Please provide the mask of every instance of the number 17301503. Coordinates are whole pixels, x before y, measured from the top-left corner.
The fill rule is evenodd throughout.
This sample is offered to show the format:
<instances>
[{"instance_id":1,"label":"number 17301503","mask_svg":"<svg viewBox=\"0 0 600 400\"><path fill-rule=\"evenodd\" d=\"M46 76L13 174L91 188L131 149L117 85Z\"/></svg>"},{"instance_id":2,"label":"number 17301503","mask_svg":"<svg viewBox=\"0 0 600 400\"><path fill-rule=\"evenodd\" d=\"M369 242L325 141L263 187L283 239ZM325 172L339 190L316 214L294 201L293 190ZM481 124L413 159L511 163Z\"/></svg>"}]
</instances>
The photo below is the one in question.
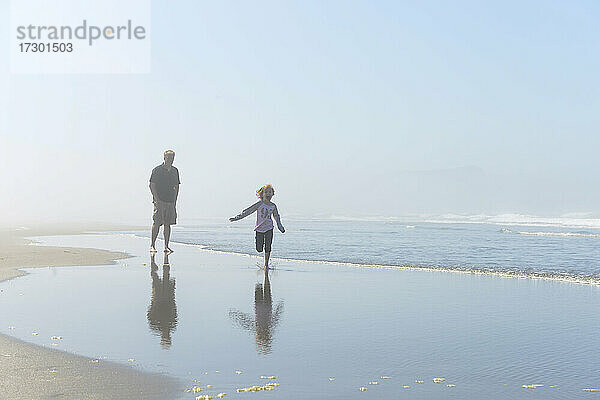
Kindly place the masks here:
<instances>
[{"instance_id":1,"label":"number 17301503","mask_svg":"<svg viewBox=\"0 0 600 400\"><path fill-rule=\"evenodd\" d=\"M34 53L69 53L73 51L73 47L72 43L49 43L40 42L42 43L32 42L24 42L19 44L20 51L23 53L29 52Z\"/></svg>"}]
</instances>

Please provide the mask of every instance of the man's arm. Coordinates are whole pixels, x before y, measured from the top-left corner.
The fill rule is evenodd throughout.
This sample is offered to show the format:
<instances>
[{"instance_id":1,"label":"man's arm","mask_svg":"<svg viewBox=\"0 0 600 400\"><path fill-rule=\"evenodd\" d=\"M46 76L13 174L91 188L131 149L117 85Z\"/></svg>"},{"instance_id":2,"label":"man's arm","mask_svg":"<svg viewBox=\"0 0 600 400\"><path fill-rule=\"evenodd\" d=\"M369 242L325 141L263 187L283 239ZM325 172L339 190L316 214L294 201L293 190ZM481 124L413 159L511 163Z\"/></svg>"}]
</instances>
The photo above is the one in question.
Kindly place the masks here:
<instances>
[{"instance_id":1,"label":"man's arm","mask_svg":"<svg viewBox=\"0 0 600 400\"><path fill-rule=\"evenodd\" d=\"M150 190L153 198L153 202L156 202L158 199L158 197L156 189L156 185L154 182L150 182L149 185Z\"/></svg>"},{"instance_id":2,"label":"man's arm","mask_svg":"<svg viewBox=\"0 0 600 400\"><path fill-rule=\"evenodd\" d=\"M175 168L176 173L177 177L177 182L175 186L174 185L175 195L175 203L177 202L179 190L179 187L181 183L178 169Z\"/></svg>"},{"instance_id":3,"label":"man's arm","mask_svg":"<svg viewBox=\"0 0 600 400\"><path fill-rule=\"evenodd\" d=\"M231 222L239 220L246 217L251 214L257 210L261 202L262 201L259 201L256 203L244 210L239 214L229 219Z\"/></svg>"},{"instance_id":4,"label":"man's arm","mask_svg":"<svg viewBox=\"0 0 600 400\"><path fill-rule=\"evenodd\" d=\"M279 214L277 206L275 206L275 208L273 212L273 215L276 221L278 228L281 231L279 232L285 233L285 230L282 224L281 223L280 214Z\"/></svg>"}]
</instances>

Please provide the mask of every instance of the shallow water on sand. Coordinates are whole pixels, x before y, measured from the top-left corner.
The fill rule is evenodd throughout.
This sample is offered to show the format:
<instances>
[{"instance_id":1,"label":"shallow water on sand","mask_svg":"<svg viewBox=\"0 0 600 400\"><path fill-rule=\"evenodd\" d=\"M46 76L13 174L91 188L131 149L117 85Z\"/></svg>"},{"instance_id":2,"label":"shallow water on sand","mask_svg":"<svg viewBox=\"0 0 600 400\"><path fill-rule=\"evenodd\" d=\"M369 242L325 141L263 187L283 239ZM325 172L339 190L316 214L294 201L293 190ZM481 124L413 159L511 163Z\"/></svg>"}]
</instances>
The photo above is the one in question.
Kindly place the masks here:
<instances>
[{"instance_id":1,"label":"shallow water on sand","mask_svg":"<svg viewBox=\"0 0 600 400\"><path fill-rule=\"evenodd\" d=\"M174 244L174 251L165 267L162 253L156 256L153 269L146 239L124 235L85 235L41 239L44 243L127 251L135 256L109 267L69 267L29 270L30 275L0 284L0 331L24 340L102 360L108 359L147 370L165 372L205 389L199 393L181 393L183 399L228 392L228 398L262 397L296 399L311 395L321 398L493 398L577 398L596 395L582 391L587 388L600 388L600 326L596 312L600 309L600 287L549 281L428 271L396 270L277 260L268 277L256 267L259 258L206 251L193 246ZM258 393L237 393L235 389L277 381L275 389ZM545 385L532 390L521 386L534 384ZM447 379L435 384L433 378Z\"/></svg>"}]
</instances>

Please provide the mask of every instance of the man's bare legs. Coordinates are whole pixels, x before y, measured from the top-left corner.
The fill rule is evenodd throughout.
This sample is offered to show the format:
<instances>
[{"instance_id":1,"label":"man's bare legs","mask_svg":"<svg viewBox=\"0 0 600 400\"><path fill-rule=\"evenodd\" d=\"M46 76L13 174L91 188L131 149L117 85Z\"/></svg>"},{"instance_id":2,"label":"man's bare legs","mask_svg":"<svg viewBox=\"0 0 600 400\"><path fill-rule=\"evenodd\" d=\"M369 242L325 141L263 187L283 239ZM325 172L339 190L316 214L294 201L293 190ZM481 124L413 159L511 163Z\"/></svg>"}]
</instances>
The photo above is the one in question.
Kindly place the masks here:
<instances>
[{"instance_id":1,"label":"man's bare legs","mask_svg":"<svg viewBox=\"0 0 600 400\"><path fill-rule=\"evenodd\" d=\"M171 226L166 224L165 224L163 229L165 244L165 248L164 252L169 254L173 252L174 251L169 248L170 235L171 233Z\"/></svg>"},{"instance_id":2,"label":"man's bare legs","mask_svg":"<svg viewBox=\"0 0 600 400\"><path fill-rule=\"evenodd\" d=\"M165 224L163 227L163 231L165 244L165 248L164 252L169 254L173 252L169 247L170 236L171 232L171 226ZM156 242L160 229L160 225L156 224L153 224L152 229L151 247L150 250L154 254L156 251Z\"/></svg>"},{"instance_id":3,"label":"man's bare legs","mask_svg":"<svg viewBox=\"0 0 600 400\"><path fill-rule=\"evenodd\" d=\"M152 231L151 246L150 250L153 254L154 253L156 252L156 248L155 243L159 233L160 225L159 225L155 223L152 226Z\"/></svg>"},{"instance_id":4,"label":"man's bare legs","mask_svg":"<svg viewBox=\"0 0 600 400\"><path fill-rule=\"evenodd\" d=\"M265 266L264 264L265 270L268 270L269 266L267 265L269 264L270 252L266 252L265 250Z\"/></svg>"}]
</instances>

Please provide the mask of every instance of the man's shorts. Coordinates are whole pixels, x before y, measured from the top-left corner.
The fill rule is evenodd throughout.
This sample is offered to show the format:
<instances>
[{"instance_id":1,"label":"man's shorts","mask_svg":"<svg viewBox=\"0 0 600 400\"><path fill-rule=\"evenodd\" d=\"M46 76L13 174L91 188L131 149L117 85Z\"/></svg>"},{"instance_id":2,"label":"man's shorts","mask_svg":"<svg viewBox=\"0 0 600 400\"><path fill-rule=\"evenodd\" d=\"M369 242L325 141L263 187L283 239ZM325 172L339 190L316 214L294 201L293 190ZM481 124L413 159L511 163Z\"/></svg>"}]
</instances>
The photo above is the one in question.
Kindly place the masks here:
<instances>
[{"instance_id":1,"label":"man's shorts","mask_svg":"<svg viewBox=\"0 0 600 400\"><path fill-rule=\"evenodd\" d=\"M165 202L160 200L154 201L153 221L155 225L172 225L176 224L177 215L175 206L175 202Z\"/></svg>"},{"instance_id":2,"label":"man's shorts","mask_svg":"<svg viewBox=\"0 0 600 400\"><path fill-rule=\"evenodd\" d=\"M256 232L256 248L258 252L262 252L264 246L264 251L269 253L271 252L271 248L273 237L273 229L268 230L270 231L264 232Z\"/></svg>"}]
</instances>

